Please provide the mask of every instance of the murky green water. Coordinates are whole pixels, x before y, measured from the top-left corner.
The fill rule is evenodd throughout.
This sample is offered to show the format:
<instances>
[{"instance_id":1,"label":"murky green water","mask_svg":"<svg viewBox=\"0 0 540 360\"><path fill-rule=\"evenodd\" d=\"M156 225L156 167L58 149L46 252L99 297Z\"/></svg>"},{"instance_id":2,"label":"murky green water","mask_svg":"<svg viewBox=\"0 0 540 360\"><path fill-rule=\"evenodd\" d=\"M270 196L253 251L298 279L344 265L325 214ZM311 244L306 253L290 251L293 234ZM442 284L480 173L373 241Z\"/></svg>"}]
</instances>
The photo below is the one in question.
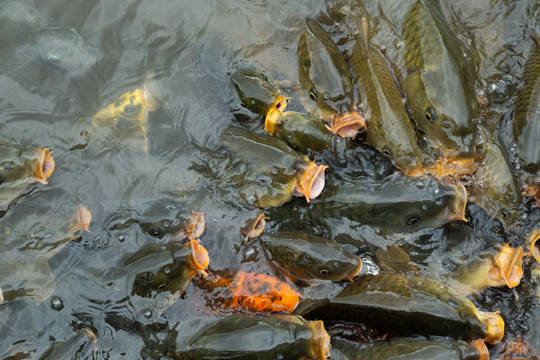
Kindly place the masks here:
<instances>
[{"instance_id":1,"label":"murky green water","mask_svg":"<svg viewBox=\"0 0 540 360\"><path fill-rule=\"evenodd\" d=\"M240 0L124 1L44 0L35 3L39 11L77 29L98 52L96 64L83 74L69 76L48 68L11 50L0 55L0 132L2 140L50 148L57 166L47 185L33 183L16 203L2 210L0 244L7 243L11 252L32 243L32 234L54 233L76 204L84 204L93 214L91 231L66 244L49 262L56 284L51 295L38 305L26 296L0 303L0 357L37 358L54 342L72 338L74 330L88 328L97 335L97 345L90 357L95 359L144 358L145 340L157 338L165 326L199 314L212 314L202 290L191 284L183 297L163 306L132 297L111 278L127 256L147 244L161 241L142 232L139 226L125 222L146 210L155 200L170 200L206 213L206 230L200 239L210 255L210 270L256 271L265 266L261 261L247 262L240 228L259 211L248 208L218 186L229 158L219 150L221 131L234 124L262 132L262 125L255 117L233 116L243 111L228 75L239 68L254 65L264 68L285 85L285 94L297 99L296 40L290 34L296 25L293 17L335 16L347 8L324 0ZM532 47L528 29L540 25L540 5L537 0L442 1L443 10L468 51L477 52L479 79L475 89L488 100L488 122L495 124L510 115L525 60ZM445 240L449 229L425 230L415 234L384 238L367 228L337 222L330 230L293 221L281 222L271 220L281 209L270 209L267 232L284 227L298 227L342 241L369 259L374 245L407 244L412 258L422 264ZM127 91L149 84L161 107L148 115L148 151L144 152L141 139L124 136L102 136L90 128L93 115ZM515 289L490 288L472 299L484 311L501 310L507 330L505 339L512 340L519 336L538 345L538 302L532 295L534 286L526 260L523 283ZM319 161L331 166L326 179L330 187L345 177L364 175L380 178L391 171L391 164L367 147L361 156L328 152ZM473 204L468 210L469 224L461 224L498 239L497 223ZM326 25L343 51L349 55L354 42L343 23L329 21ZM40 279L41 266L36 266L34 262L10 269L22 277ZM302 213L308 205L299 197L284 207ZM531 229L538 220L538 208L525 223ZM289 105L292 110L303 111L299 100ZM523 244L523 234L507 234L507 239L517 235L517 244ZM490 349L494 356L502 351L503 343ZM367 7L376 14L376 0ZM382 35L374 39L380 44L384 41Z\"/></svg>"}]
</instances>

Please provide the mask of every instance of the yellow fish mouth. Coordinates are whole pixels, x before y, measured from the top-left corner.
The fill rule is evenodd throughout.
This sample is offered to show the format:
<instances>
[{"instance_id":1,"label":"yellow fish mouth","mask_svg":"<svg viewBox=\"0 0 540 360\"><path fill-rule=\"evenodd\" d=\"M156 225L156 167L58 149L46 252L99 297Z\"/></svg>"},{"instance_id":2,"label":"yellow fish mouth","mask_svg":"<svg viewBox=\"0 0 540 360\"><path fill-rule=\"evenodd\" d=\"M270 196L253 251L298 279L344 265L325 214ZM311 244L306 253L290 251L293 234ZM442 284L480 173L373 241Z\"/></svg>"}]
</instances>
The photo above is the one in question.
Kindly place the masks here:
<instances>
[{"instance_id":1,"label":"yellow fish mouth","mask_svg":"<svg viewBox=\"0 0 540 360\"><path fill-rule=\"evenodd\" d=\"M507 244L505 244L500 251L496 258L495 257L494 265L490 270L488 275L490 278L490 282L507 286L510 288L516 287L520 282L523 274L522 265L523 249L521 246L514 248L511 247Z\"/></svg>"},{"instance_id":2,"label":"yellow fish mouth","mask_svg":"<svg viewBox=\"0 0 540 360\"><path fill-rule=\"evenodd\" d=\"M252 223L247 229L245 233L245 235L244 242L248 242L249 239L252 239L260 235L264 229L266 224L266 218L263 211L260 211L256 218Z\"/></svg>"},{"instance_id":3,"label":"yellow fish mouth","mask_svg":"<svg viewBox=\"0 0 540 360\"><path fill-rule=\"evenodd\" d=\"M209 265L209 258L208 251L200 244L200 240L196 239L191 239L188 243L190 250L190 260L189 265L194 269L204 275L206 275L205 271Z\"/></svg>"},{"instance_id":4,"label":"yellow fish mouth","mask_svg":"<svg viewBox=\"0 0 540 360\"><path fill-rule=\"evenodd\" d=\"M472 343L472 344L477 350L479 354L479 360L488 360L490 359L489 352L483 340L477 340Z\"/></svg>"},{"instance_id":5,"label":"yellow fish mouth","mask_svg":"<svg viewBox=\"0 0 540 360\"><path fill-rule=\"evenodd\" d=\"M275 127L279 118L284 111L287 106L287 101L291 98L287 98L281 95L277 99L270 107L265 115L265 131L268 133L274 133Z\"/></svg>"},{"instance_id":6,"label":"yellow fish mouth","mask_svg":"<svg viewBox=\"0 0 540 360\"><path fill-rule=\"evenodd\" d=\"M540 263L540 242L537 241L540 239L540 229L538 229L529 236L529 241L530 251L532 255L536 260L536 261Z\"/></svg>"},{"instance_id":7,"label":"yellow fish mouth","mask_svg":"<svg viewBox=\"0 0 540 360\"><path fill-rule=\"evenodd\" d=\"M496 312L494 313L479 313L478 315L480 319L486 326L486 336L485 341L489 344L494 345L501 341L504 335L504 330L505 326L504 321L500 315Z\"/></svg>"},{"instance_id":8,"label":"yellow fish mouth","mask_svg":"<svg viewBox=\"0 0 540 360\"><path fill-rule=\"evenodd\" d=\"M320 320L316 321L310 321L309 326L313 331L313 345L314 355L313 359L326 360L330 356L330 352L331 344L330 337L324 328L324 323Z\"/></svg>"},{"instance_id":9,"label":"yellow fish mouth","mask_svg":"<svg viewBox=\"0 0 540 360\"><path fill-rule=\"evenodd\" d=\"M305 197L307 202L310 203L310 200L318 197L324 188L325 184L324 173L328 166L322 165L316 165L315 162L310 162L307 167L302 173L301 177L294 191L295 193L299 193Z\"/></svg>"},{"instance_id":10,"label":"yellow fish mouth","mask_svg":"<svg viewBox=\"0 0 540 360\"><path fill-rule=\"evenodd\" d=\"M344 277L344 280L347 280L352 282L356 276L360 273L363 267L363 263L361 259L362 258L358 258L359 262L359 264L356 269L355 269L350 273Z\"/></svg>"},{"instance_id":11,"label":"yellow fish mouth","mask_svg":"<svg viewBox=\"0 0 540 360\"><path fill-rule=\"evenodd\" d=\"M194 238L199 238L203 233L205 229L205 220L204 216L206 213L201 212L193 211L191 216L182 230L181 234L182 236L180 240L187 237L191 239Z\"/></svg>"},{"instance_id":12,"label":"yellow fish mouth","mask_svg":"<svg viewBox=\"0 0 540 360\"><path fill-rule=\"evenodd\" d=\"M338 135L341 137L355 137L358 131L366 128L366 122L364 118L356 111L351 111L338 116L333 120L331 127L326 125L327 129L333 133Z\"/></svg>"},{"instance_id":13,"label":"yellow fish mouth","mask_svg":"<svg viewBox=\"0 0 540 360\"><path fill-rule=\"evenodd\" d=\"M74 231L83 230L90 233L89 226L91 222L92 216L91 212L89 211L87 207L84 206L79 204L80 205L77 205L75 217L73 221L73 228L76 230Z\"/></svg>"},{"instance_id":14,"label":"yellow fish mouth","mask_svg":"<svg viewBox=\"0 0 540 360\"><path fill-rule=\"evenodd\" d=\"M465 222L469 222L468 221L465 216L465 209L467 202L467 192L464 186L460 184L452 186L456 189L456 197L447 214L446 219L448 221L460 220Z\"/></svg>"},{"instance_id":15,"label":"yellow fish mouth","mask_svg":"<svg viewBox=\"0 0 540 360\"><path fill-rule=\"evenodd\" d=\"M450 177L458 179L462 175L467 175L472 174L477 171L478 166L474 158L448 158L444 157L437 160L432 164L428 166L406 171L402 171L405 175L413 177L418 177L430 175L440 180Z\"/></svg>"},{"instance_id":16,"label":"yellow fish mouth","mask_svg":"<svg viewBox=\"0 0 540 360\"><path fill-rule=\"evenodd\" d=\"M38 158L38 162L35 169L35 174L34 176L37 181L44 184L47 184L47 180L52 174L55 168L55 163L51 155L53 152L46 148L39 149Z\"/></svg>"}]
</instances>

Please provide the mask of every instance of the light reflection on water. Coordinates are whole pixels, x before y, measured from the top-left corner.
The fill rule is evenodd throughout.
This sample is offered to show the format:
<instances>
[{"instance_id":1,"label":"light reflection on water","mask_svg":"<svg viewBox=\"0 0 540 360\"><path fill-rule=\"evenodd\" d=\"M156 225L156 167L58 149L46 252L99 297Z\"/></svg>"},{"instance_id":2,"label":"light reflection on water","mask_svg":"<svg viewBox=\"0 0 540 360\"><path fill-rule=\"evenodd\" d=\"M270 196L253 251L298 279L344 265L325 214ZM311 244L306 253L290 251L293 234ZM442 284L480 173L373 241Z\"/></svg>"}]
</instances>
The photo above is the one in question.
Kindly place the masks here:
<instances>
[{"instance_id":1,"label":"light reflection on water","mask_svg":"<svg viewBox=\"0 0 540 360\"><path fill-rule=\"evenodd\" d=\"M48 0L37 2L39 11L75 28L99 51L96 64L85 73L71 76L54 71L30 59L20 58L16 51L2 54L0 66L0 131L3 140L48 147L53 150L56 168L47 185L33 185L27 189L28 195L9 208L0 222L3 234L8 227L12 234L28 234L36 223L47 229L65 216L58 208L79 203L86 205L94 215L90 233L66 245L49 263L56 282L53 295L38 306L28 299L20 298L0 305L0 356L4 358L18 352L29 352L37 356L50 346L51 339L63 340L71 337L74 329L89 328L97 334L98 343L94 358L137 358L144 344L140 337L148 333L146 326L155 323L174 322L195 314L206 312L200 292L192 286L166 313L155 308L148 317L148 302L126 299L126 295L108 282L109 270L120 266L125 254L134 252L149 242L156 242L135 226L114 230L109 229L111 218L125 208L140 214L153 199L171 199L206 213L207 225L201 240L210 253L210 269L239 269L242 258L240 228L258 212L243 208L227 195L216 190L214 180L225 160L217 151L221 132L236 121L230 110L239 105L229 74L242 66L255 64L268 70L278 79L297 83L295 63L296 44L286 31L295 26L294 19L318 15L334 2L318 0L286 1L243 0L127 1L121 2ZM490 107L497 119L512 105L514 91L519 85L520 68L530 49L527 30L538 7L528 6L535 1L480 1L473 3L464 0L445 4L444 11L455 16L462 40L478 52L479 86L492 101ZM127 91L146 85L156 95L161 107L148 115L148 152L143 151L139 142L109 138L104 141L91 141L97 134L89 131L93 115ZM344 37L340 43L346 52L353 45L350 39ZM51 301L56 297L62 300L63 308L53 307ZM297 101L290 109L302 110ZM335 229L336 234L348 230Z\"/></svg>"}]
</instances>

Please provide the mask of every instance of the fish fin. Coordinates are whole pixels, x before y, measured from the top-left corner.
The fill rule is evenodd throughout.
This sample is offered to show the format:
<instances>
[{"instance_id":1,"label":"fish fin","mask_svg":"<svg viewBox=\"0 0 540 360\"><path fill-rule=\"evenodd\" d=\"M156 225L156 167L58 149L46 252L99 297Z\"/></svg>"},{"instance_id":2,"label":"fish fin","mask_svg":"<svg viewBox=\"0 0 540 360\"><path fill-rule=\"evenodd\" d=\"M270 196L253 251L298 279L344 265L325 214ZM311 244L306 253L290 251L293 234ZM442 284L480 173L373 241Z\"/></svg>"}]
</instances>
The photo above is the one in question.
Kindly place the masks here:
<instances>
[{"instance_id":1,"label":"fish fin","mask_svg":"<svg viewBox=\"0 0 540 360\"><path fill-rule=\"evenodd\" d=\"M366 17L362 17L360 21L361 22L359 28L361 39L364 49L366 58L368 58L369 53L368 48L368 36L369 26L368 21Z\"/></svg>"},{"instance_id":2,"label":"fish fin","mask_svg":"<svg viewBox=\"0 0 540 360\"><path fill-rule=\"evenodd\" d=\"M534 42L536 43L537 47L540 47L540 37L535 29L534 29L532 30L531 31L531 36Z\"/></svg>"}]
</instances>

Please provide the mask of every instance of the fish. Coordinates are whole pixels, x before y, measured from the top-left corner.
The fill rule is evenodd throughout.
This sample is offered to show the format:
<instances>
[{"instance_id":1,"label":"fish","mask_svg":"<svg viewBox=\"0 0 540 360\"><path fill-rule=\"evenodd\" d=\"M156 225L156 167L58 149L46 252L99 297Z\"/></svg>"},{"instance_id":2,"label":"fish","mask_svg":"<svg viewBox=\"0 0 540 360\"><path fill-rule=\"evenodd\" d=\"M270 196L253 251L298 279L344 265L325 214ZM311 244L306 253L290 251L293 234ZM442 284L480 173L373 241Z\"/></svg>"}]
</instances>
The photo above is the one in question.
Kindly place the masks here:
<instances>
[{"instance_id":1,"label":"fish","mask_svg":"<svg viewBox=\"0 0 540 360\"><path fill-rule=\"evenodd\" d=\"M135 134L140 133L143 138L143 148L146 153L148 150L148 141L147 137L148 119L149 112L154 111L159 108L159 104L146 87L125 92L115 101L96 113L93 117L90 132L95 134L101 132L112 131L115 137L115 141L122 140L131 137Z\"/></svg>"},{"instance_id":2,"label":"fish","mask_svg":"<svg viewBox=\"0 0 540 360\"><path fill-rule=\"evenodd\" d=\"M530 234L528 238L528 243L531 255L536 259L536 261L540 263L540 242L538 241L540 238L540 229L537 229Z\"/></svg>"},{"instance_id":3,"label":"fish","mask_svg":"<svg viewBox=\"0 0 540 360\"><path fill-rule=\"evenodd\" d=\"M377 48L368 42L368 23L365 17L358 21L359 31L350 61L358 94L358 108L362 109L364 118L366 118L366 143L376 148L393 162L396 167L404 171L415 171L422 166L422 153L418 145L414 127L406 111L403 96L385 58Z\"/></svg>"},{"instance_id":4,"label":"fish","mask_svg":"<svg viewBox=\"0 0 540 360\"><path fill-rule=\"evenodd\" d=\"M345 280L352 281L360 272L362 268L362 259L334 241L297 230L288 231L280 231L275 233L262 235L258 241L265 253L268 259L280 273L289 278L294 282L309 283L324 281L339 282Z\"/></svg>"},{"instance_id":5,"label":"fish","mask_svg":"<svg viewBox=\"0 0 540 360\"><path fill-rule=\"evenodd\" d=\"M209 256L207 250L195 238L186 243L172 242L162 246L152 244L144 247L135 253L128 256L123 262L122 267L112 278L127 280L126 285L131 289L130 294L148 298L162 292L168 292L177 297L182 295L193 278L199 274L205 275L209 264Z\"/></svg>"},{"instance_id":6,"label":"fish","mask_svg":"<svg viewBox=\"0 0 540 360\"><path fill-rule=\"evenodd\" d=\"M288 98L281 95L279 89L272 84L272 80L265 72L245 69L241 69L231 75L231 80L239 96L243 106L256 113L264 116L265 122L265 129L267 122L274 122L277 117L286 109Z\"/></svg>"},{"instance_id":7,"label":"fish","mask_svg":"<svg viewBox=\"0 0 540 360\"><path fill-rule=\"evenodd\" d=\"M274 221L285 221L292 218L299 222L294 226L301 226L306 223L325 226L331 230L330 222L345 220L350 221L350 226L355 228L360 225L364 225L378 229L386 233L410 233L429 228L438 228L452 221L467 221L465 214L465 209L467 201L467 194L463 185L445 185L432 178L413 178L400 173L395 173L380 180L375 180L368 177L360 177L353 179L343 179L339 186L327 189L319 201L314 201L299 218L298 211L290 212L285 210L270 214Z\"/></svg>"},{"instance_id":8,"label":"fish","mask_svg":"<svg viewBox=\"0 0 540 360\"><path fill-rule=\"evenodd\" d=\"M60 218L55 221L49 221L44 224L39 222L29 229L20 230L12 229L15 224L15 220L10 224L5 225L2 229L3 242L0 247L0 286L3 292L3 297L6 302L19 297L27 297L38 305L50 297L56 286L55 279L49 267L49 260L61 250L69 242L77 238L76 234L81 231L90 232L89 227L93 214L84 206L79 204L73 209L69 207L65 210L69 212L64 218Z\"/></svg>"},{"instance_id":9,"label":"fish","mask_svg":"<svg viewBox=\"0 0 540 360\"><path fill-rule=\"evenodd\" d=\"M425 138L436 152L447 158L471 158L475 156L476 119L480 117L480 109L474 89L476 75L471 64L465 57L463 51L464 47L451 29L443 13L437 0L411 0L396 2L381 2L383 12L397 32L395 43L402 42L403 48L387 47L385 54L394 65L400 86L410 106L416 126L423 132Z\"/></svg>"},{"instance_id":10,"label":"fish","mask_svg":"<svg viewBox=\"0 0 540 360\"><path fill-rule=\"evenodd\" d=\"M310 304L307 308L299 304L294 313L311 318L353 321L360 322L370 327L403 335L423 335L428 336L437 335L469 340L482 339L489 344L495 344L501 341L504 334L504 320L496 313L480 312L472 302L452 289L427 279L415 276L411 278L391 273L382 273L377 275L367 274L358 277L351 283L347 285L334 297Z\"/></svg>"},{"instance_id":11,"label":"fish","mask_svg":"<svg viewBox=\"0 0 540 360\"><path fill-rule=\"evenodd\" d=\"M366 127L365 119L361 116L355 108L354 89L352 76L347 63L337 46L323 27L314 19L306 18L306 30L302 33L298 42L298 71L300 83L303 91L300 97L306 110L315 117L325 122L329 130L342 137L355 137L358 131Z\"/></svg>"},{"instance_id":12,"label":"fish","mask_svg":"<svg viewBox=\"0 0 540 360\"><path fill-rule=\"evenodd\" d=\"M243 129L230 127L221 134L222 145L230 152L236 165L229 167L226 181L221 181L233 186L247 205L261 208L281 206L295 196L305 197L308 203L313 199L319 196L325 185L324 172L329 167L322 165L317 165L306 156L295 151L279 138L253 133ZM239 173L235 171L235 168L241 169Z\"/></svg>"},{"instance_id":13,"label":"fish","mask_svg":"<svg viewBox=\"0 0 540 360\"><path fill-rule=\"evenodd\" d=\"M489 353L487 348L482 340L478 340L468 343L463 341L439 339L429 339L396 337L386 340L378 340L368 344L355 343L349 340L332 338L333 349L337 349L347 356L348 360L388 360L398 358L402 360L489 360Z\"/></svg>"},{"instance_id":14,"label":"fish","mask_svg":"<svg viewBox=\"0 0 540 360\"><path fill-rule=\"evenodd\" d=\"M154 237L161 238L168 234L172 234L177 242L186 238L195 239L201 237L205 229L205 213L192 210L174 202L165 200L153 201L150 206L141 212L140 216L138 216L137 221L141 229L146 233Z\"/></svg>"},{"instance_id":15,"label":"fish","mask_svg":"<svg viewBox=\"0 0 540 360\"><path fill-rule=\"evenodd\" d=\"M72 74L83 73L93 66L97 57L97 52L75 29L42 14L27 2L23 0L1 0L0 5L0 43L22 47L25 53L44 64L48 67L63 73Z\"/></svg>"},{"instance_id":16,"label":"fish","mask_svg":"<svg viewBox=\"0 0 540 360\"><path fill-rule=\"evenodd\" d=\"M249 240L257 237L263 232L266 225L266 219L265 215L263 211L259 211L257 217L252 221L250 220L245 226L240 229L240 234L245 235L244 242L248 242Z\"/></svg>"},{"instance_id":17,"label":"fish","mask_svg":"<svg viewBox=\"0 0 540 360\"><path fill-rule=\"evenodd\" d=\"M39 358L39 360L53 360L60 359L85 358L91 355L91 352L97 341L96 335L90 330L85 328L76 332L76 334L66 341L55 341Z\"/></svg>"},{"instance_id":18,"label":"fish","mask_svg":"<svg viewBox=\"0 0 540 360\"><path fill-rule=\"evenodd\" d=\"M288 315L249 315L245 314L222 317L198 317L189 319L179 323L174 329L176 337L165 355L176 360L190 359L211 360L245 360L249 359L272 360L279 358L325 360L329 357L330 339L321 321L306 321L300 317Z\"/></svg>"},{"instance_id":19,"label":"fish","mask_svg":"<svg viewBox=\"0 0 540 360\"><path fill-rule=\"evenodd\" d=\"M508 156L502 145L496 132L488 132L487 129L482 128L478 130L484 140L478 144L477 149L480 159L480 165L472 178L471 184L469 187L469 199L471 203L475 203L479 205L485 210L487 214L502 222L506 229L513 229L517 228L516 220L518 216L523 214L521 207L522 200L521 189L513 168L509 161Z\"/></svg>"},{"instance_id":20,"label":"fish","mask_svg":"<svg viewBox=\"0 0 540 360\"><path fill-rule=\"evenodd\" d=\"M55 163L51 155L52 151L45 147L41 148L0 142L0 156L1 160L0 173L0 206L6 206L19 197L20 193L30 184L37 182L47 185L47 180L52 174L55 167Z\"/></svg>"},{"instance_id":21,"label":"fish","mask_svg":"<svg viewBox=\"0 0 540 360\"><path fill-rule=\"evenodd\" d=\"M522 78L523 82L523 87L518 91L516 103L514 109L513 132L518 151L518 157L520 166L523 172L522 179L525 196L532 196L538 206L540 207L540 149L536 145L538 137L540 134L540 38L536 31L532 31L531 35L534 45L524 67Z\"/></svg>"}]
</instances>

